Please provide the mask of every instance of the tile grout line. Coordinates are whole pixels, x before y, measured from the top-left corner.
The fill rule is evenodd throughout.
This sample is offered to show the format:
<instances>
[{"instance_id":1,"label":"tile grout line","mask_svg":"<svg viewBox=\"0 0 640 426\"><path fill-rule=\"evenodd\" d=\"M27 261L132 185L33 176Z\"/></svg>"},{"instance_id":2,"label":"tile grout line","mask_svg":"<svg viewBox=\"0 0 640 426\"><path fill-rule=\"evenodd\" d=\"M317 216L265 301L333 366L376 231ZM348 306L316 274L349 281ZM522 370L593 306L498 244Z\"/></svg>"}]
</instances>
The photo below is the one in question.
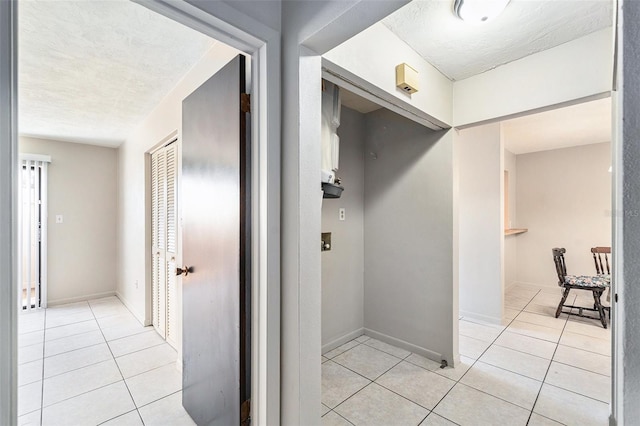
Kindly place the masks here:
<instances>
[{"instance_id":1,"label":"tile grout line","mask_svg":"<svg viewBox=\"0 0 640 426\"><path fill-rule=\"evenodd\" d=\"M115 358L112 351L110 347L107 343L107 347L112 357L113 362L114 362L122 378L122 380L133 403L136 410L138 412L138 407L136 402L123 375L119 365ZM101 327L96 318L92 308L90 304L89 305L92 314L94 318L98 324L99 329L105 342L107 342L106 337L105 337ZM141 418L139 411L138 413L139 417ZM124 412L120 415L125 414ZM144 421L143 424L144 426Z\"/></svg>"},{"instance_id":2,"label":"tile grout line","mask_svg":"<svg viewBox=\"0 0 640 426\"><path fill-rule=\"evenodd\" d=\"M42 367L41 372L42 376L41 387L40 412L40 426L43 422L44 402L44 381L45 359L44 354L45 356L46 334L46 329L47 311L45 307L44 312L44 317L43 321L44 329L43 333L42 356L43 356L42 361Z\"/></svg>"},{"instance_id":3,"label":"tile grout line","mask_svg":"<svg viewBox=\"0 0 640 426\"><path fill-rule=\"evenodd\" d=\"M433 413L437 407L447 396L455 387L458 383L465 386L469 386L460 382L464 377L473 367L478 361L495 342L507 329L516 318L509 320L509 322L493 341L480 355L459 378L449 391L447 391L434 407L432 411ZM481 392L491 396L495 398L502 399L494 396L487 393L471 387L473 389ZM539 291L530 299L529 303L539 294L541 290L537 290ZM520 407L508 401L504 401L517 407ZM443 416L442 416L440 416L448 420L451 420ZM525 309L523 308L520 313Z\"/></svg>"},{"instance_id":4,"label":"tile grout line","mask_svg":"<svg viewBox=\"0 0 640 426\"><path fill-rule=\"evenodd\" d=\"M527 421L527 425L528 425L534 412L534 410L546 381L549 372L551 368L552 363L558 348L560 345L560 341L565 330L567 324L569 320L570 315L567 315L560 337L552 355L551 360L548 367L544 377L542 381L542 384L537 394ZM570 312L574 309L571 308ZM574 301L575 304L575 298Z\"/></svg>"}]
</instances>

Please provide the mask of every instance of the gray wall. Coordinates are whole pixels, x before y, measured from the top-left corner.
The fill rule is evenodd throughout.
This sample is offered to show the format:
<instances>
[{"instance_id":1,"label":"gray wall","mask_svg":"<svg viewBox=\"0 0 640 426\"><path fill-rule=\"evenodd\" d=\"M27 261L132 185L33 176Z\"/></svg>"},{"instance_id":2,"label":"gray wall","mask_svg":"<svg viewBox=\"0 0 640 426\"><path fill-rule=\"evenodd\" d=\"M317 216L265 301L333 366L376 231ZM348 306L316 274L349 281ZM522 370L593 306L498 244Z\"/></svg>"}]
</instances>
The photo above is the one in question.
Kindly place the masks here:
<instances>
[{"instance_id":1,"label":"gray wall","mask_svg":"<svg viewBox=\"0 0 640 426\"><path fill-rule=\"evenodd\" d=\"M386 110L379 110L366 115L365 188L365 284L364 320L367 333L392 343L411 348L433 358L442 357L452 364L453 360L453 245L453 144L452 131L435 132Z\"/></svg>"},{"instance_id":2,"label":"gray wall","mask_svg":"<svg viewBox=\"0 0 640 426\"><path fill-rule=\"evenodd\" d=\"M565 247L568 272L574 274L587 274L596 273L590 250L593 246L611 246L611 174L608 170L611 165L611 143L601 143L518 155L517 208L519 225L530 230L517 236L517 282L557 287L557 277L550 252L553 247Z\"/></svg>"},{"instance_id":3,"label":"gray wall","mask_svg":"<svg viewBox=\"0 0 640 426\"><path fill-rule=\"evenodd\" d=\"M622 72L624 77L622 94L623 92L622 153L622 189L624 196L617 200L621 209L618 222L622 223L621 259L622 271L621 293L622 299L622 314L619 318L624 321L622 332L615 337L623 337L617 348L623 348L622 361L619 365L623 371L615 373L617 378L624 378L624 417L617 419L619 424L635 424L640 417L640 344L638 330L640 326L640 261L640 195L640 142L640 79L637 74L640 67L640 25L640 1L625 1L623 18L624 30L624 41L623 46L624 64Z\"/></svg>"},{"instance_id":4,"label":"gray wall","mask_svg":"<svg viewBox=\"0 0 640 426\"><path fill-rule=\"evenodd\" d=\"M116 254L117 180L117 149L81 144L21 137L19 147L21 153L50 155L52 161L48 168L48 281L47 296L49 304L62 303L115 294L117 262ZM63 215L63 224L57 224L54 217L59 214Z\"/></svg>"},{"instance_id":5,"label":"gray wall","mask_svg":"<svg viewBox=\"0 0 640 426\"><path fill-rule=\"evenodd\" d=\"M364 117L361 113L343 107L338 133L340 137L340 169L336 175L342 179L345 189L340 199L324 199L322 207L322 232L332 232L332 249L322 253L322 337L323 351L329 350L341 343L362 334L363 323L364 281L364 142L365 135ZM339 221L339 208L346 208L345 221Z\"/></svg>"},{"instance_id":6,"label":"gray wall","mask_svg":"<svg viewBox=\"0 0 640 426\"><path fill-rule=\"evenodd\" d=\"M456 136L457 149L459 154L459 229L460 245L459 249L460 291L459 295L461 315L496 323L501 323L503 312L503 287L504 283L503 264L504 230L502 191L503 185L503 150L500 134L500 124L491 124L462 130Z\"/></svg>"}]
</instances>

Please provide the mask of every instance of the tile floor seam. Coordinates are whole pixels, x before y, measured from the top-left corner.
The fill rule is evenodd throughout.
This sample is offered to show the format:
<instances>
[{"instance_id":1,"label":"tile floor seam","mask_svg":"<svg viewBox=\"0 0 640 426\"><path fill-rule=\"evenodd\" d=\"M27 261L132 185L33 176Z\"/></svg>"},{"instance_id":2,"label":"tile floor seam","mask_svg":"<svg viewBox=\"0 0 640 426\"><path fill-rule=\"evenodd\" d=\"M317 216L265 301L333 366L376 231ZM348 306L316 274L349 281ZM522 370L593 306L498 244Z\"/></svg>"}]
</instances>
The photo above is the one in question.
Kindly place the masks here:
<instances>
[{"instance_id":1,"label":"tile floor seam","mask_svg":"<svg viewBox=\"0 0 640 426\"><path fill-rule=\"evenodd\" d=\"M536 379L517 372L509 370L498 365L493 365L479 359L475 362L490 366L491 367L500 369L500 370L508 372L528 379L533 380L542 384L543 382L542 380Z\"/></svg>"},{"instance_id":2,"label":"tile floor seam","mask_svg":"<svg viewBox=\"0 0 640 426\"><path fill-rule=\"evenodd\" d=\"M598 399L591 396L585 395L562 387L554 384L548 383L545 382L544 384L573 394L578 395L596 402L609 405L610 403L611 402L606 402Z\"/></svg>"},{"instance_id":3,"label":"tile floor seam","mask_svg":"<svg viewBox=\"0 0 640 426\"><path fill-rule=\"evenodd\" d=\"M548 366L543 379L542 384L537 394L533 405L527 421L527 425L528 425L534 412L537 403L543 388L544 384L546 384L546 380L549 372L551 368L552 363L558 348L560 339L561 339L564 332L569 319L570 314L564 321L566 321L562 329L559 340L554 349L554 351L551 357L551 361Z\"/></svg>"},{"instance_id":4,"label":"tile floor seam","mask_svg":"<svg viewBox=\"0 0 640 426\"><path fill-rule=\"evenodd\" d=\"M45 307L44 313L44 317L43 322L44 326L43 337L42 352L43 350L42 368L41 373L42 377L41 384L41 389L40 410L40 426L43 422L44 404L44 371L45 369L44 356L46 345L46 331L47 311Z\"/></svg>"},{"instance_id":5,"label":"tile floor seam","mask_svg":"<svg viewBox=\"0 0 640 426\"><path fill-rule=\"evenodd\" d=\"M437 407L458 384L467 386L465 384L461 383L461 381L464 377L473 367L478 361L487 351L494 344L507 329L510 324L516 319L514 318L513 320L512 318L504 328L493 341L480 355L477 359L473 360L473 361L467 370L455 381L456 383L445 394L440 399L434 406L432 410L433 413ZM440 417L446 418L448 421L449 419L443 416ZM520 314L521 313L524 308L520 310ZM463 320L465 319L461 319L458 321ZM538 291L537 295L540 291ZM471 388L474 389L476 388ZM489 395L492 396L494 395ZM511 404L510 402L508 403Z\"/></svg>"},{"instance_id":6,"label":"tile floor seam","mask_svg":"<svg viewBox=\"0 0 640 426\"><path fill-rule=\"evenodd\" d=\"M108 422L117 418L131 413L138 410L135 407L134 409L110 418L104 421L97 424L97 426L100 426Z\"/></svg>"},{"instance_id":7,"label":"tile floor seam","mask_svg":"<svg viewBox=\"0 0 640 426\"><path fill-rule=\"evenodd\" d=\"M577 366L570 364L568 364L565 362L558 361L554 359L550 360L555 363L560 364L577 369L590 373L609 378L611 377L604 374L600 373L590 370ZM604 356L606 355L601 355Z\"/></svg>"},{"instance_id":8,"label":"tile floor seam","mask_svg":"<svg viewBox=\"0 0 640 426\"><path fill-rule=\"evenodd\" d=\"M383 350L367 344L366 342L370 340L372 339L370 339L366 341L359 344L364 345L365 345L371 348L375 349L388 355L393 356L402 360L404 360L412 354L412 352L402 348L398 348L409 352L409 354L401 358L396 355L390 353ZM379 340L377 340L383 343L387 343Z\"/></svg>"},{"instance_id":9,"label":"tile floor seam","mask_svg":"<svg viewBox=\"0 0 640 426\"><path fill-rule=\"evenodd\" d=\"M120 366L117 361L110 347L107 342L107 347L111 355L112 359L115 364L122 379L124 385L135 408L138 408L135 400L131 392L122 372ZM106 343L106 338L102 329L102 328L98 322L98 326L101 334ZM90 305L90 309L97 323L97 319L93 310Z\"/></svg>"},{"instance_id":10,"label":"tile floor seam","mask_svg":"<svg viewBox=\"0 0 640 426\"><path fill-rule=\"evenodd\" d=\"M93 347L98 346L104 343L106 344L106 342L102 342L98 343L87 346L82 347L67 351L58 353L54 355L52 355L46 356L42 358L43 362L46 359L56 357L56 356L68 354L77 351L90 348ZM76 369L83 368L84 367L80 367ZM68 370L71 371L73 370Z\"/></svg>"},{"instance_id":11,"label":"tile floor seam","mask_svg":"<svg viewBox=\"0 0 640 426\"><path fill-rule=\"evenodd\" d=\"M165 341L162 342L148 347L147 347L123 354L122 355L114 356L115 359L121 358L136 353L152 348L166 344L169 344ZM170 346L175 350L171 345L168 346ZM129 337L131 336L126 336ZM107 344L109 343L108 341Z\"/></svg>"},{"instance_id":12,"label":"tile floor seam","mask_svg":"<svg viewBox=\"0 0 640 426\"><path fill-rule=\"evenodd\" d=\"M430 414L433 410L425 406L420 403L415 401L410 398L399 393L393 390L378 382L375 381L371 383L375 383L379 386L413 403L417 405L422 408L426 409Z\"/></svg>"},{"instance_id":13,"label":"tile floor seam","mask_svg":"<svg viewBox=\"0 0 640 426\"><path fill-rule=\"evenodd\" d=\"M606 355L598 352L590 351L590 350L579 347L569 345L565 344L559 344L561 343L557 344L560 345L574 349L576 349L595 354L603 356L611 357L611 355ZM606 342L609 343L611 342Z\"/></svg>"},{"instance_id":14,"label":"tile floor seam","mask_svg":"<svg viewBox=\"0 0 640 426\"><path fill-rule=\"evenodd\" d=\"M321 354L321 356L323 356L329 360L332 360L337 357L357 347L358 346L362 345L365 343L357 342L358 343L354 346L349 348L343 352L342 352L331 357L327 357L326 354L338 348L343 345L355 340L354 338L353 340L346 342L331 350L326 352L325 354Z\"/></svg>"},{"instance_id":15,"label":"tile floor seam","mask_svg":"<svg viewBox=\"0 0 640 426\"><path fill-rule=\"evenodd\" d=\"M172 361L167 363L153 368L136 374L128 377L124 378L125 381L139 376L165 367L169 365L176 364L176 361Z\"/></svg>"},{"instance_id":16,"label":"tile floor seam","mask_svg":"<svg viewBox=\"0 0 640 426\"><path fill-rule=\"evenodd\" d=\"M322 416L321 417L321 418L324 417L331 412L332 412L338 416L343 419L348 423L351 425L357 426L355 424L345 417L341 415L337 412L332 409L329 410L329 411Z\"/></svg>"},{"instance_id":17,"label":"tile floor seam","mask_svg":"<svg viewBox=\"0 0 640 426\"><path fill-rule=\"evenodd\" d=\"M42 409L51 407L63 402L86 394L95 391L109 386L117 383L121 381L119 380L115 380L117 381L110 382L93 389L88 390L80 393L60 400L48 405L41 407L44 408Z\"/></svg>"},{"instance_id":18,"label":"tile floor seam","mask_svg":"<svg viewBox=\"0 0 640 426\"><path fill-rule=\"evenodd\" d=\"M57 326L49 327L45 329L49 330L53 330L62 327L78 324L91 321L97 321L94 319L93 319L82 320L84 321L73 322L68 324L64 324ZM62 338L73 336L71 335L69 336L65 336ZM56 339L51 339L54 340L58 340ZM46 309L45 307L45 311L46 313ZM79 333L77 334L81 334L83 333ZM29 333L24 333L27 334Z\"/></svg>"},{"instance_id":19,"label":"tile floor seam","mask_svg":"<svg viewBox=\"0 0 640 426\"><path fill-rule=\"evenodd\" d=\"M156 402L182 392L182 389L179 390L174 392L172 392L162 397L150 402L144 404L136 408L138 410Z\"/></svg>"}]
</instances>

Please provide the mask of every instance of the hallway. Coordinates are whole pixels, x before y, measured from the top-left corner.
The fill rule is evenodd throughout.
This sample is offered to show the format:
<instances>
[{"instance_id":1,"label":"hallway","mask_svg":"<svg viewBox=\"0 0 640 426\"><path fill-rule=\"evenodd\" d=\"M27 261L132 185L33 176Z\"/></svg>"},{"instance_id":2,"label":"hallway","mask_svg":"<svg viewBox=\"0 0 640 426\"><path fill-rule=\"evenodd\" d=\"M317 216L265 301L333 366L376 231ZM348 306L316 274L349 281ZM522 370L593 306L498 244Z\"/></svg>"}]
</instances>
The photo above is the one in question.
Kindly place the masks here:
<instances>
[{"instance_id":1,"label":"hallway","mask_svg":"<svg viewBox=\"0 0 640 426\"><path fill-rule=\"evenodd\" d=\"M18 425L144 425L191 425L194 424L181 406L181 375L176 366L177 352L150 327L143 327L115 296L99 299L57 306L19 316Z\"/></svg>"},{"instance_id":2,"label":"hallway","mask_svg":"<svg viewBox=\"0 0 640 426\"><path fill-rule=\"evenodd\" d=\"M562 315L557 320L553 315L560 299L560 291L552 288L514 287L507 292L505 299L505 314L507 318L504 326L482 324L462 318L460 322L460 342L461 364L453 368L440 369L438 363L363 335L323 355L322 362L322 401L323 425L456 425L608 425L610 393L610 329L604 330L598 321ZM593 303L590 293L569 296L568 303L577 297L576 305L587 306Z\"/></svg>"}]
</instances>

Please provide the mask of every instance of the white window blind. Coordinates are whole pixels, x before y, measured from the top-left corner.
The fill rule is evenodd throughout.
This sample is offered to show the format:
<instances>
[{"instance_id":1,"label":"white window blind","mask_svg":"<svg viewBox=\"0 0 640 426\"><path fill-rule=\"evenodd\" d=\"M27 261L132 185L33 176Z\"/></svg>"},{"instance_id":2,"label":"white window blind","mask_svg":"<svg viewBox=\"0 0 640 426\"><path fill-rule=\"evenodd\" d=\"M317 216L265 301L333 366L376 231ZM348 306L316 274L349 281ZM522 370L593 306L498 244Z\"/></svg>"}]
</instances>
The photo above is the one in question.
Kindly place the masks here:
<instances>
[{"instance_id":1,"label":"white window blind","mask_svg":"<svg viewBox=\"0 0 640 426\"><path fill-rule=\"evenodd\" d=\"M18 303L23 312L46 307L47 259L47 172L50 156L24 155L21 159L19 182L19 245L20 257Z\"/></svg>"}]
</instances>

